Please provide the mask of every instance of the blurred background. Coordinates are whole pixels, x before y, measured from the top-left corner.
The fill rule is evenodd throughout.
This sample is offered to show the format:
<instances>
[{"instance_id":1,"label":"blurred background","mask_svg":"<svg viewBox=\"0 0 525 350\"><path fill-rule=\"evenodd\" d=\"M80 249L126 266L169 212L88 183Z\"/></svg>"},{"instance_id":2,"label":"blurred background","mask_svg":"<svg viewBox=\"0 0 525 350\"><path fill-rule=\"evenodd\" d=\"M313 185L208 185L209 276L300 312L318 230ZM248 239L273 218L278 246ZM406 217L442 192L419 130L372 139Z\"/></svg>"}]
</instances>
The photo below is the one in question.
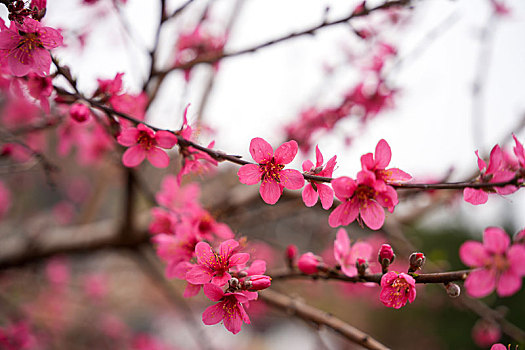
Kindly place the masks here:
<instances>
[{"instance_id":1,"label":"blurred background","mask_svg":"<svg viewBox=\"0 0 525 350\"><path fill-rule=\"evenodd\" d=\"M294 127L305 115L340 110L362 82L368 90L380 83L384 100L363 103L365 110L353 110L332 124L310 130L292 167L299 169L304 159L314 159L314 147L318 144L326 160L337 154L338 163L334 176L354 176L360 168L360 155L373 151L379 139L386 139L392 148L392 165L414 175L415 182L460 181L472 178L477 172L476 149L484 159L496 143L512 152L511 132L524 141L525 9L524 1L437 1L415 1L401 10L382 11L247 53L222 59L218 65L196 65L189 74L178 69L167 75L144 119L158 127L179 130L187 104L190 124L197 126L200 145L215 140L215 148L251 160L248 149L251 138L262 137L275 146L294 136ZM292 317L261 302L253 303L248 311L253 322L234 337L222 325L204 326L199 318L209 302L202 294L190 300L183 299L184 281L164 280L162 264L148 243L141 245L139 257L127 249L88 248L91 240L115 232L129 209L134 213L134 230L148 237L149 197L158 191L163 175L180 171L180 158L174 150L170 167L162 171L144 163L138 170L143 192L130 199L127 176L120 163L121 149L114 149L95 162L78 150L60 154L60 126L44 131L44 155L61 169L51 175L36 162L20 167L4 154L1 177L12 199L0 225L0 320L3 334L25 340L13 349L199 349L360 349L328 329ZM518 328L525 325L524 291L502 300L494 294L482 300L493 312L465 297L450 299L441 285L418 286L416 301L400 310L386 309L379 301L379 288L331 281L274 281L272 287L349 322L393 349L487 349L495 342L516 344L512 326L498 321L503 317ZM78 88L89 95L97 89L97 79L111 79L122 72L125 91L139 95L150 70L150 54L158 24L159 2L134 0L49 0L45 24L62 30L66 45L53 53L78 79ZM366 241L377 248L386 241L396 249L398 270L406 269L409 253L422 250L429 260L423 272L465 269L457 253L465 239L480 240L485 226L501 226L511 235L525 227L525 197L522 190L508 196L490 195L488 204L477 207L463 201L460 191L423 192L400 192L401 203L376 233L353 224L346 228L352 240ZM320 205L306 209L298 191L288 191L274 207L262 203L256 188L239 184L236 167L222 163L214 173L184 178L185 184L195 181L201 185L201 203L217 220L228 224L238 237L247 237L250 255L267 260L269 273L285 268L285 247L295 243L301 253L312 251L334 265L332 248L336 230L327 226L328 214ZM236 52L349 15L360 1L287 0L283 1L242 0L193 0L160 32L157 70L169 69L177 56L178 39L200 23L211 37L226 38L224 52ZM69 238L88 247L71 254L16 260L16 255L40 245L49 250L68 246ZM171 13L187 1L167 1ZM7 10L0 5L0 16L7 21ZM384 2L366 1L368 9Z\"/></svg>"}]
</instances>

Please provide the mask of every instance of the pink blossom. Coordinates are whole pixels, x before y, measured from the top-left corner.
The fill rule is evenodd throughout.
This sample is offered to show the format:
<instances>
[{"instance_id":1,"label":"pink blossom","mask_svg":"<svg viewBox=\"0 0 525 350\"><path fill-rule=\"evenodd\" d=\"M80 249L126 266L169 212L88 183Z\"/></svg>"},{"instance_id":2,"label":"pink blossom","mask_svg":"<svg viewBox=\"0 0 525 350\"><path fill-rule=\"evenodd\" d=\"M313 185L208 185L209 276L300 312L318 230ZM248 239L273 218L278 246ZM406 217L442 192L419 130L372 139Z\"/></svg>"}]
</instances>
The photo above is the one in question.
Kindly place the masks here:
<instances>
[{"instance_id":1,"label":"pink blossom","mask_svg":"<svg viewBox=\"0 0 525 350\"><path fill-rule=\"evenodd\" d=\"M395 256L394 252L392 248L389 244L382 244L380 250L378 254L378 259L381 264L382 262L384 259L388 260L391 264L394 260Z\"/></svg>"},{"instance_id":2,"label":"pink blossom","mask_svg":"<svg viewBox=\"0 0 525 350\"><path fill-rule=\"evenodd\" d=\"M366 154L361 157L361 161L362 169L374 172L377 180L381 180L388 184L394 182L401 182L409 180L413 178L405 172L397 168L392 168L386 169L391 159L391 149L387 142L383 139L381 139L376 146L374 156L371 152Z\"/></svg>"},{"instance_id":3,"label":"pink blossom","mask_svg":"<svg viewBox=\"0 0 525 350\"><path fill-rule=\"evenodd\" d=\"M113 108L117 111L125 114L134 118L138 120L144 120L147 106L148 102L148 98L145 93L141 93L137 95L128 94L127 92L122 94L114 95L110 97L109 102Z\"/></svg>"},{"instance_id":4,"label":"pink blossom","mask_svg":"<svg viewBox=\"0 0 525 350\"><path fill-rule=\"evenodd\" d=\"M155 196L157 202L161 205L175 212L190 213L197 211L200 207L198 200L200 193L199 187L196 183L192 183L182 186L175 176L168 174L162 179L160 191Z\"/></svg>"},{"instance_id":5,"label":"pink blossom","mask_svg":"<svg viewBox=\"0 0 525 350\"><path fill-rule=\"evenodd\" d=\"M297 267L298 267L300 271L306 274L315 274L318 272L319 268L323 266L322 259L318 256L317 256L310 252L303 254L299 259L297 263Z\"/></svg>"},{"instance_id":6,"label":"pink blossom","mask_svg":"<svg viewBox=\"0 0 525 350\"><path fill-rule=\"evenodd\" d=\"M8 211L11 205L11 194L7 187L5 186L3 182L0 181L0 220L4 218L4 217Z\"/></svg>"},{"instance_id":7,"label":"pink blossom","mask_svg":"<svg viewBox=\"0 0 525 350\"><path fill-rule=\"evenodd\" d=\"M231 239L221 243L216 253L207 242L199 242L195 248L195 253L198 265L191 269L186 276L186 280L193 284L204 284L210 282L222 286L228 282L231 278L229 271L232 267L245 264L249 259L249 254L245 253L234 253L239 244L236 240Z\"/></svg>"},{"instance_id":8,"label":"pink blossom","mask_svg":"<svg viewBox=\"0 0 525 350\"><path fill-rule=\"evenodd\" d=\"M471 334L474 341L479 347L487 347L501 339L501 331L500 327L494 321L489 321L482 319L477 322L472 329L472 333Z\"/></svg>"},{"instance_id":9,"label":"pink blossom","mask_svg":"<svg viewBox=\"0 0 525 350\"><path fill-rule=\"evenodd\" d=\"M342 228L337 231L337 237L334 243L334 255L335 259L340 266L342 271L346 276L353 277L357 275L358 271L356 267L356 261L359 259L369 260L372 253L372 246L365 242L358 242L352 245L351 244L347 232Z\"/></svg>"},{"instance_id":10,"label":"pink blossom","mask_svg":"<svg viewBox=\"0 0 525 350\"><path fill-rule=\"evenodd\" d=\"M302 188L304 184L304 179L302 175L299 171L291 169L284 169L285 165L290 163L294 159L298 149L297 143L293 140L285 143L278 147L274 154L272 146L267 142L261 138L253 138L250 144L250 152L253 158L258 164L250 164L242 166L238 171L239 181L244 184L253 185L262 181L259 192L263 200L269 204L275 204L280 197L284 188L295 190Z\"/></svg>"},{"instance_id":11,"label":"pink blossom","mask_svg":"<svg viewBox=\"0 0 525 350\"><path fill-rule=\"evenodd\" d=\"M475 241L466 241L460 248L459 255L464 264L478 269L471 271L465 282L465 287L468 294L474 297L479 298L487 296L495 289L498 295L503 297L512 295L521 289L522 277L525 276L525 246L518 244L511 245L509 236L501 229L496 227L490 227L484 230L483 239L483 243Z\"/></svg>"},{"instance_id":12,"label":"pink blossom","mask_svg":"<svg viewBox=\"0 0 525 350\"><path fill-rule=\"evenodd\" d=\"M329 218L329 223L331 227L336 227L342 225L348 225L360 216L366 225L374 230L381 228L385 219L385 214L382 207L387 207L391 213L398 202L396 191L390 186L386 185L383 181L377 181L373 172L363 170L358 173L357 182L346 176L337 178L332 181L332 186L335 192L336 197L342 202L331 214Z\"/></svg>"},{"instance_id":13,"label":"pink blossom","mask_svg":"<svg viewBox=\"0 0 525 350\"><path fill-rule=\"evenodd\" d=\"M224 46L226 42L226 36L213 36L204 29L202 25L198 24L192 32L188 33L184 33L180 35L176 44L175 65L183 65L194 60L205 57L212 57L219 56L222 54ZM187 82L190 78L190 74L191 68L185 70L185 78ZM218 70L218 61L214 63L214 68Z\"/></svg>"},{"instance_id":14,"label":"pink blossom","mask_svg":"<svg viewBox=\"0 0 525 350\"><path fill-rule=\"evenodd\" d=\"M0 348L7 350L27 350L34 349L38 345L34 335L33 335L28 322L26 321L20 321L5 328L0 328Z\"/></svg>"},{"instance_id":15,"label":"pink blossom","mask_svg":"<svg viewBox=\"0 0 525 350\"><path fill-rule=\"evenodd\" d=\"M383 304L388 307L392 307L398 309L406 305L407 301L411 303L415 300L416 296L415 281L413 277L404 273L388 272L381 277L381 285L382 289L380 295L380 299Z\"/></svg>"},{"instance_id":16,"label":"pink blossom","mask_svg":"<svg viewBox=\"0 0 525 350\"><path fill-rule=\"evenodd\" d=\"M90 116L90 111L89 107L82 103L75 103L70 107L69 112L69 116L70 114L71 118L80 123L82 123L86 121Z\"/></svg>"},{"instance_id":17,"label":"pink blossom","mask_svg":"<svg viewBox=\"0 0 525 350\"><path fill-rule=\"evenodd\" d=\"M225 328L234 334L237 334L241 329L242 323L250 324L250 320L242 304L249 301L248 297L242 293L238 292L230 293L224 293L222 289L214 284L206 283L203 288L205 294L210 300L220 302L207 308L202 315L202 320L205 325L213 325L223 321Z\"/></svg>"},{"instance_id":18,"label":"pink blossom","mask_svg":"<svg viewBox=\"0 0 525 350\"><path fill-rule=\"evenodd\" d=\"M510 15L511 11L509 7L505 5L505 3L503 1L499 0L490 0L494 13L498 15L499 16L506 16Z\"/></svg>"},{"instance_id":19,"label":"pink blossom","mask_svg":"<svg viewBox=\"0 0 525 350\"><path fill-rule=\"evenodd\" d=\"M498 344L493 344L490 350L508 350L510 349L510 345L509 348L504 345L500 343L496 343Z\"/></svg>"},{"instance_id":20,"label":"pink blossom","mask_svg":"<svg viewBox=\"0 0 525 350\"><path fill-rule=\"evenodd\" d=\"M110 96L112 96L118 94L122 89L123 82L122 79L124 73L117 73L113 79L97 79L97 81L99 85L95 95L99 94L97 93L104 94Z\"/></svg>"},{"instance_id":21,"label":"pink blossom","mask_svg":"<svg viewBox=\"0 0 525 350\"><path fill-rule=\"evenodd\" d=\"M478 181L484 183L493 183L510 181L514 178L515 172L511 170L509 165L504 159L504 154L499 145L495 145L490 154L490 158L488 168L484 160L480 159L478 151L474 152L478 158L478 167L481 173L480 177ZM513 193L518 189L513 185L508 185L503 187L497 187L492 190L490 189L483 189L465 188L463 194L464 200L472 204L477 205L486 203L488 199L488 191L495 191L500 194L505 195Z\"/></svg>"},{"instance_id":22,"label":"pink blossom","mask_svg":"<svg viewBox=\"0 0 525 350\"><path fill-rule=\"evenodd\" d=\"M6 60L12 74L16 76L24 76L31 72L33 72L40 76L48 75L51 63L51 57L48 50L61 46L63 42L62 36L56 29L49 27L45 27L39 22L30 18L25 18L22 24L12 21L10 27L0 32L0 61Z\"/></svg>"},{"instance_id":23,"label":"pink blossom","mask_svg":"<svg viewBox=\"0 0 525 350\"><path fill-rule=\"evenodd\" d=\"M318 197L320 197L323 209L328 209L332 206L334 193L332 189L329 185L320 182L309 180L304 188L302 194L303 201L307 207L312 207L317 203ZM316 163L315 165L309 160L304 161L302 165L303 171L308 174L326 177L331 177L335 166L337 156L332 157L327 163L325 167L323 167L323 157L317 145L316 147Z\"/></svg>"},{"instance_id":24,"label":"pink blossom","mask_svg":"<svg viewBox=\"0 0 525 350\"><path fill-rule=\"evenodd\" d=\"M154 167L164 168L169 165L169 158L165 151L160 148L170 149L177 143L177 139L175 135L167 131L162 130L155 132L151 129L143 124L139 124L137 128L131 127L123 130L116 140L122 145L130 148L124 152L122 159L123 164L128 167L133 167L138 166L146 157Z\"/></svg>"},{"instance_id":25,"label":"pink blossom","mask_svg":"<svg viewBox=\"0 0 525 350\"><path fill-rule=\"evenodd\" d=\"M31 96L39 101L42 109L48 113L50 112L49 98L53 92L53 88L52 81L51 77L41 77L31 71L27 76L27 85L29 92Z\"/></svg>"},{"instance_id":26,"label":"pink blossom","mask_svg":"<svg viewBox=\"0 0 525 350\"><path fill-rule=\"evenodd\" d=\"M175 226L177 221L175 215L171 212L164 209L165 208L153 207L151 211L152 220L149 227L149 232L152 234L161 234L159 233L174 234L175 232Z\"/></svg>"},{"instance_id":27,"label":"pink blossom","mask_svg":"<svg viewBox=\"0 0 525 350\"><path fill-rule=\"evenodd\" d=\"M192 173L206 173L212 170L219 163L215 159L208 154L191 146L185 146L180 143L180 152L183 157L183 166L178 175L177 179L180 183L184 175ZM181 137L189 141L195 141L196 133L193 127L189 125L187 115L190 105L188 104L185 109L183 116L183 124L179 132ZM214 140L206 147L210 149L214 147Z\"/></svg>"},{"instance_id":28,"label":"pink blossom","mask_svg":"<svg viewBox=\"0 0 525 350\"><path fill-rule=\"evenodd\" d=\"M525 168L525 150L522 144L513 133L514 142L515 140L515 145L513 149L515 155L518 160L519 165L521 168Z\"/></svg>"}]
</instances>

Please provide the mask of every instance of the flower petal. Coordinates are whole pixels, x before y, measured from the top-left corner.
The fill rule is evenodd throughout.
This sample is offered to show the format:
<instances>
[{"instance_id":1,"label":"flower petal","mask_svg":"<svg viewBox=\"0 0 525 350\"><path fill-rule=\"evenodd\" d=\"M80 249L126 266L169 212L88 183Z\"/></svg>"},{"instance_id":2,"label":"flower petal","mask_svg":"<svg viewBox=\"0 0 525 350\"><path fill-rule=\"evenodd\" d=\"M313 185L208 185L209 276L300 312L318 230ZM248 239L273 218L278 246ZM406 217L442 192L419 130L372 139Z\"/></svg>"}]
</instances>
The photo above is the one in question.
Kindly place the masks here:
<instances>
[{"instance_id":1,"label":"flower petal","mask_svg":"<svg viewBox=\"0 0 525 350\"><path fill-rule=\"evenodd\" d=\"M212 278L212 276L209 270L204 267L200 265L197 265L187 272L186 276L186 280L190 283L195 284L202 284L209 283Z\"/></svg>"},{"instance_id":2,"label":"flower petal","mask_svg":"<svg viewBox=\"0 0 525 350\"><path fill-rule=\"evenodd\" d=\"M275 160L277 164L288 164L293 161L298 151L298 145L296 141L292 140L287 142L286 142L279 146L275 152Z\"/></svg>"},{"instance_id":3,"label":"flower petal","mask_svg":"<svg viewBox=\"0 0 525 350\"><path fill-rule=\"evenodd\" d=\"M391 151L390 147L387 142L383 139L381 139L378 143L375 149L375 156L376 168L379 169L385 169L388 164L390 163L391 157Z\"/></svg>"},{"instance_id":4,"label":"flower petal","mask_svg":"<svg viewBox=\"0 0 525 350\"><path fill-rule=\"evenodd\" d=\"M241 183L248 185L253 185L261 181L261 177L262 173L261 170L259 166L255 164L248 164L243 166L239 169L237 174Z\"/></svg>"},{"instance_id":5,"label":"flower petal","mask_svg":"<svg viewBox=\"0 0 525 350\"><path fill-rule=\"evenodd\" d=\"M496 275L494 270L480 269L470 272L464 284L468 294L473 297L478 298L484 297L488 295L495 289L496 285Z\"/></svg>"},{"instance_id":6,"label":"flower petal","mask_svg":"<svg viewBox=\"0 0 525 350\"><path fill-rule=\"evenodd\" d=\"M489 227L484 230L483 236L483 244L486 250L489 252L502 254L506 252L510 244L510 238L505 231L500 228L496 227Z\"/></svg>"},{"instance_id":7,"label":"flower petal","mask_svg":"<svg viewBox=\"0 0 525 350\"><path fill-rule=\"evenodd\" d=\"M497 284L497 288L496 290L498 295L502 297L506 297L514 294L520 290L522 283L522 277L515 274L510 270L508 270L499 276Z\"/></svg>"},{"instance_id":8,"label":"flower petal","mask_svg":"<svg viewBox=\"0 0 525 350\"><path fill-rule=\"evenodd\" d=\"M281 171L280 172L280 181L283 186L288 189L292 190L296 190L301 189L304 185L304 178L302 174L298 171L293 169L286 169Z\"/></svg>"},{"instance_id":9,"label":"flower petal","mask_svg":"<svg viewBox=\"0 0 525 350\"><path fill-rule=\"evenodd\" d=\"M220 302L205 309L205 310L202 316L202 320L205 325L213 325L218 323L224 318L225 312L224 307L223 309L224 302Z\"/></svg>"},{"instance_id":10,"label":"flower petal","mask_svg":"<svg viewBox=\"0 0 525 350\"><path fill-rule=\"evenodd\" d=\"M130 148L125 151L122 157L122 161L125 166L128 167L135 167L139 165L143 161L146 156L146 151L139 145L137 145Z\"/></svg>"},{"instance_id":11,"label":"flower petal","mask_svg":"<svg viewBox=\"0 0 525 350\"><path fill-rule=\"evenodd\" d=\"M359 211L364 222L368 227L374 230L380 229L383 225L385 218L385 214L383 209L377 202L369 200L366 204L361 206Z\"/></svg>"},{"instance_id":12,"label":"flower petal","mask_svg":"<svg viewBox=\"0 0 525 350\"><path fill-rule=\"evenodd\" d=\"M210 300L214 301L218 301L224 296L224 292L221 288L214 284L209 283L205 283L203 287L203 291L204 293Z\"/></svg>"},{"instance_id":13,"label":"flower petal","mask_svg":"<svg viewBox=\"0 0 525 350\"><path fill-rule=\"evenodd\" d=\"M274 181L266 180L262 182L262 183L259 191L262 198L267 204L275 204L278 200L280 197L282 193L282 189L280 185L276 182Z\"/></svg>"},{"instance_id":14,"label":"flower petal","mask_svg":"<svg viewBox=\"0 0 525 350\"><path fill-rule=\"evenodd\" d=\"M137 144L137 140L139 133L138 129L137 128L129 127L131 128L123 129L120 134L117 138L117 142L123 146L129 147L134 145Z\"/></svg>"},{"instance_id":15,"label":"flower petal","mask_svg":"<svg viewBox=\"0 0 525 350\"><path fill-rule=\"evenodd\" d=\"M273 148L268 142L261 138L253 138L250 143L250 153L253 159L258 163L265 163L271 160L273 156Z\"/></svg>"},{"instance_id":16,"label":"flower petal","mask_svg":"<svg viewBox=\"0 0 525 350\"><path fill-rule=\"evenodd\" d=\"M323 209L327 210L332 206L334 198L334 193L331 187L327 185L323 184L317 184L317 186L319 197L321 201Z\"/></svg>"},{"instance_id":17,"label":"flower petal","mask_svg":"<svg viewBox=\"0 0 525 350\"><path fill-rule=\"evenodd\" d=\"M177 142L177 137L172 133L167 131L161 130L156 132L155 137L158 146L163 148L168 149L172 148Z\"/></svg>"},{"instance_id":18,"label":"flower petal","mask_svg":"<svg viewBox=\"0 0 525 350\"><path fill-rule=\"evenodd\" d=\"M154 166L158 168L166 168L169 164L170 159L166 152L161 149L157 147L152 147L147 151L146 156L149 162Z\"/></svg>"},{"instance_id":19,"label":"flower petal","mask_svg":"<svg viewBox=\"0 0 525 350\"><path fill-rule=\"evenodd\" d=\"M488 194L481 189L477 189L469 188L468 187L464 189L463 194L464 200L474 205L478 205L486 203L488 200Z\"/></svg>"},{"instance_id":20,"label":"flower petal","mask_svg":"<svg viewBox=\"0 0 525 350\"><path fill-rule=\"evenodd\" d=\"M346 200L352 196L357 186L354 180L348 177L344 176L334 179L332 182L332 187L335 193L335 196L342 201Z\"/></svg>"},{"instance_id":21,"label":"flower petal","mask_svg":"<svg viewBox=\"0 0 525 350\"><path fill-rule=\"evenodd\" d=\"M304 188L302 193L302 197L303 201L307 207L311 207L315 205L317 203L318 197L318 193L313 189L312 185L308 183Z\"/></svg>"},{"instance_id":22,"label":"flower petal","mask_svg":"<svg viewBox=\"0 0 525 350\"><path fill-rule=\"evenodd\" d=\"M467 241L461 245L459 252L460 258L465 265L472 267L480 267L484 266L489 256L485 248L481 242L473 241Z\"/></svg>"},{"instance_id":23,"label":"flower petal","mask_svg":"<svg viewBox=\"0 0 525 350\"><path fill-rule=\"evenodd\" d=\"M354 201L345 201L333 210L329 217L329 225L332 227L337 227L342 225L345 226L349 224L354 221L357 217L359 213L359 209L358 204Z\"/></svg>"}]
</instances>

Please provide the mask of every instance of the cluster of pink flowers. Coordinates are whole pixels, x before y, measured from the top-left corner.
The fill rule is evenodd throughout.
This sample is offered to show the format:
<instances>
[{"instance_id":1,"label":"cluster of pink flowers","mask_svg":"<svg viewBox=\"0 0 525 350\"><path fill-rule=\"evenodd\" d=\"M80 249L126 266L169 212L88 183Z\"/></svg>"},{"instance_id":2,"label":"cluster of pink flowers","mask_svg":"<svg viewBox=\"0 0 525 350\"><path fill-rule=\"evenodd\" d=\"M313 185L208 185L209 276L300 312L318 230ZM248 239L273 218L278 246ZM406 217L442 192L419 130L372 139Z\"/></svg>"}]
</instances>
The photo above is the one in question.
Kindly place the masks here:
<instances>
[{"instance_id":1,"label":"cluster of pink flowers","mask_svg":"<svg viewBox=\"0 0 525 350\"><path fill-rule=\"evenodd\" d=\"M510 238L502 229L495 227L488 227L483 234L483 243L475 241L467 241L460 248L459 254L463 263L471 267L475 268L468 276L465 282L465 287L468 294L474 297L479 298L487 296L495 290L499 296L506 297L518 292L521 288L523 275L525 277L525 246L520 243L511 244Z\"/></svg>"},{"instance_id":2,"label":"cluster of pink flowers","mask_svg":"<svg viewBox=\"0 0 525 350\"><path fill-rule=\"evenodd\" d=\"M191 146L187 146L183 144L179 144L180 152L182 159L182 167L177 176L179 183L182 179L182 176L193 173L198 174L210 173L218 164L218 162L208 154ZM187 115L190 104L185 109L183 116L183 123L179 133L182 138L188 141L196 141L197 132L195 128L189 125ZM211 141L206 147L210 149L214 147L215 142Z\"/></svg>"},{"instance_id":3,"label":"cluster of pink flowers","mask_svg":"<svg viewBox=\"0 0 525 350\"><path fill-rule=\"evenodd\" d=\"M216 36L212 35L204 28L201 23L190 32L181 34L178 39L176 44L175 63L176 66L185 64L192 61L200 59L217 57L222 54L226 41L226 36L224 35ZM188 81L190 77L191 68L185 70L185 79ZM218 69L218 61L213 64L214 69Z\"/></svg>"},{"instance_id":4,"label":"cluster of pink flowers","mask_svg":"<svg viewBox=\"0 0 525 350\"><path fill-rule=\"evenodd\" d=\"M366 154L361 157L362 170L357 175L357 180L345 176L337 178L332 181L332 185L336 196L342 203L330 214L329 221L330 226L335 227L342 225L348 225L356 219L361 220L369 227L374 230L381 228L385 219L385 215L383 207L393 212L394 208L398 203L397 193L393 187L388 185L395 182L403 182L411 179L410 175L396 168L385 169L390 162L391 156L391 151L388 143L384 140L380 140L376 147L374 156L370 153Z\"/></svg>"},{"instance_id":5,"label":"cluster of pink flowers","mask_svg":"<svg viewBox=\"0 0 525 350\"><path fill-rule=\"evenodd\" d=\"M376 147L375 154L370 153L363 155L361 159L362 169L357 175L357 181L345 176L334 179L331 184L333 189L327 184L309 179L302 195L304 203L308 206L314 206L320 196L323 209L328 209L332 206L334 191L337 198L342 202L331 214L329 218L329 226L336 227L342 225L348 225L358 218L375 231L384 224L385 215L382 206L392 212L398 203L397 194L394 188L388 184L410 180L411 176L399 169L395 168L386 169L391 159L391 150L386 140L380 140ZM259 191L262 198L267 204L275 204L281 196L284 188L295 190L304 187L304 176L296 170L284 168L294 159L298 149L298 145L294 140L284 143L275 152L270 144L261 138L253 138L250 144L250 152L253 159L259 164L248 164L241 167L238 172L239 181L244 184L253 185L262 182ZM304 174L331 178L336 163L336 156L332 157L323 167L323 157L318 147L316 147L316 164L308 160L303 163Z\"/></svg>"},{"instance_id":6,"label":"cluster of pink flowers","mask_svg":"<svg viewBox=\"0 0 525 350\"><path fill-rule=\"evenodd\" d=\"M203 286L204 293L209 299L218 303L206 309L203 315L203 322L209 325L223 321L226 328L234 334L239 333L242 323L251 323L245 310L250 301L257 299L257 291L269 287L271 283L269 277L265 275L266 263L262 260L254 260L249 266L250 254L239 252L242 248L239 242L233 238L234 234L228 226L215 220L197 201L199 189L196 184L181 186L175 176L167 175L163 181L161 190L155 197L161 206L152 210L153 220L150 226L150 232L154 235L153 240L157 246L157 253L167 264L166 273L168 277L186 280L188 284L183 296L188 297L196 295ZM227 239L219 244L216 251L208 242L217 242L219 239Z\"/></svg>"},{"instance_id":7,"label":"cluster of pink flowers","mask_svg":"<svg viewBox=\"0 0 525 350\"><path fill-rule=\"evenodd\" d=\"M512 182L515 178L517 183L522 184L525 177L525 149L521 143L514 134L515 147L513 149L515 157L501 149L499 145L494 146L490 154L488 166L486 162L479 157L478 150L475 153L478 159L478 164L480 175L476 181L478 183L499 183ZM509 185L483 189L465 188L463 194L464 200L475 205L483 204L487 202L489 193L497 193L501 195L507 195L516 192L518 187L513 184L507 184Z\"/></svg>"},{"instance_id":8,"label":"cluster of pink flowers","mask_svg":"<svg viewBox=\"0 0 525 350\"><path fill-rule=\"evenodd\" d=\"M302 254L297 261L297 267L302 273L310 275L326 272L330 273L336 269L340 269L343 274L349 277L363 276L369 273L377 273L383 270L383 275L380 282L381 288L379 299L385 306L398 309L406 305L407 302L412 302L416 299L415 279L409 274L393 272L387 272L389 266L393 261L395 256L391 246L387 244L383 244L378 250L377 257L378 263L371 260L373 249L372 245L366 241L358 241L352 244L345 229L339 229L334 242L333 253L335 260L335 266L331 267L324 259L310 252ZM365 283L365 287L373 287L376 283Z\"/></svg>"},{"instance_id":9,"label":"cluster of pink flowers","mask_svg":"<svg viewBox=\"0 0 525 350\"><path fill-rule=\"evenodd\" d=\"M333 129L338 122L350 116L358 117L363 122L374 117L381 112L392 107L394 96L397 91L389 87L382 77L382 73L386 62L396 56L396 51L391 45L381 42L372 51L372 57L366 61L368 62L372 61L372 65L368 64L364 67L364 78L353 87L344 95L340 104L335 107L321 109L310 107L302 111L297 119L285 127L287 138L296 140L302 150L306 152L312 147L315 137L324 130L329 131Z\"/></svg>"}]
</instances>

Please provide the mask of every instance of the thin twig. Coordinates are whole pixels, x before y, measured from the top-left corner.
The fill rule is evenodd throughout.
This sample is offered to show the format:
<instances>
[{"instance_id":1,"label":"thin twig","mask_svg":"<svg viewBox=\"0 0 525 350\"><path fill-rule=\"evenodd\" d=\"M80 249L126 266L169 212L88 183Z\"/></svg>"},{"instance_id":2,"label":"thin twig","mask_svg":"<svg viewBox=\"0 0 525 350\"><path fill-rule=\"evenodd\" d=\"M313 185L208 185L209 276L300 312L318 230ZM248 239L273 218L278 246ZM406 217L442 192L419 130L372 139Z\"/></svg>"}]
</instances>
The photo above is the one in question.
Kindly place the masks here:
<instances>
[{"instance_id":1,"label":"thin twig","mask_svg":"<svg viewBox=\"0 0 525 350\"><path fill-rule=\"evenodd\" d=\"M368 349L385 350L389 348L370 336L340 319L323 311L303 303L290 297L272 290L267 289L259 293L259 297L268 304L305 320L329 327L347 339Z\"/></svg>"}]
</instances>

